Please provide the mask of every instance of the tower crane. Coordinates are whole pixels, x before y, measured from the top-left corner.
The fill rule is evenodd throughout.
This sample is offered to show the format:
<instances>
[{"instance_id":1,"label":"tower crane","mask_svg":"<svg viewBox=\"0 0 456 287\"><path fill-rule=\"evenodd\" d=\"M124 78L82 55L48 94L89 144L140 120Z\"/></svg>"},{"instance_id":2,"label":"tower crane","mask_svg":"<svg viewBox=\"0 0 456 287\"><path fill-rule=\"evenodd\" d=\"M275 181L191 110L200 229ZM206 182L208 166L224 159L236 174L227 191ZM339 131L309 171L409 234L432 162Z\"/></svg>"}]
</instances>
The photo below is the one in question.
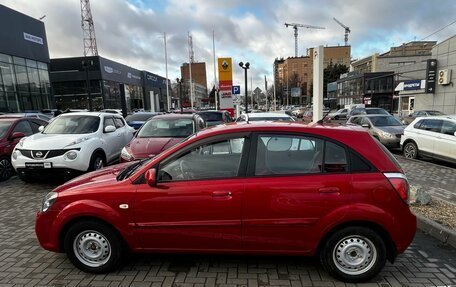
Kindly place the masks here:
<instances>
[{"instance_id":1,"label":"tower crane","mask_svg":"<svg viewBox=\"0 0 456 287\"><path fill-rule=\"evenodd\" d=\"M290 26L293 27L294 31L295 43L295 57L299 56L298 55L298 28L317 29L326 29L323 27L308 25L301 24L295 23L285 23L285 26L288 27Z\"/></svg>"},{"instance_id":2,"label":"tower crane","mask_svg":"<svg viewBox=\"0 0 456 287\"><path fill-rule=\"evenodd\" d=\"M334 17L333 16L333 20L337 23L342 27L345 29L345 35L344 39L345 43L345 46L348 46L348 36L351 31L350 28L345 25L338 20Z\"/></svg>"}]
</instances>

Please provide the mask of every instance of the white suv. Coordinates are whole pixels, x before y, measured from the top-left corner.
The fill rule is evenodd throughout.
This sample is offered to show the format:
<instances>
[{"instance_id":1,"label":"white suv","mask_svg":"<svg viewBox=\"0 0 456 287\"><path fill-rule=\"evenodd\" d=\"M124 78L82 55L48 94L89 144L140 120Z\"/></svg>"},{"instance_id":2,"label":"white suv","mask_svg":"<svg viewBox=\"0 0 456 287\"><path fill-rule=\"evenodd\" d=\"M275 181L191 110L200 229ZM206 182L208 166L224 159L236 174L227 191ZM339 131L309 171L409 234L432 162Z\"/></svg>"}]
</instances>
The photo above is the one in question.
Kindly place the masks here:
<instances>
[{"instance_id":1,"label":"white suv","mask_svg":"<svg viewBox=\"0 0 456 287\"><path fill-rule=\"evenodd\" d=\"M404 157L413 159L419 156L425 156L445 161L456 163L456 115L452 115L450 116L435 116L415 119L410 125L405 128L403 136L401 138L401 145Z\"/></svg>"},{"instance_id":2,"label":"white suv","mask_svg":"<svg viewBox=\"0 0 456 287\"><path fill-rule=\"evenodd\" d=\"M12 164L21 179L25 181L30 181L30 177L48 172L55 173L62 170L65 174L76 172L83 172L99 169L112 162L119 160L121 149L132 139L134 130L126 124L124 118L117 114L93 112L80 112L63 114L54 119L46 128L40 126L40 133L24 138L17 144L12 154Z\"/></svg>"}]
</instances>

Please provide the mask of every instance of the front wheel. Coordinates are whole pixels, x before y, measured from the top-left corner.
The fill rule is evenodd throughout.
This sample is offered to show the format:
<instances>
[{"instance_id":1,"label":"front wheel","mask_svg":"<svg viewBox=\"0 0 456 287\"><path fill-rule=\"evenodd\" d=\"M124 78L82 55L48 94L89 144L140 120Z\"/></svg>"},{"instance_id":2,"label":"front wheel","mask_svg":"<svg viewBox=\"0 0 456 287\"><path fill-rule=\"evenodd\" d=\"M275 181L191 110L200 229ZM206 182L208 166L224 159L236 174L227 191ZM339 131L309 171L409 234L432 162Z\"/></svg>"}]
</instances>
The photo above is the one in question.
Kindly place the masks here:
<instances>
[{"instance_id":1,"label":"front wheel","mask_svg":"<svg viewBox=\"0 0 456 287\"><path fill-rule=\"evenodd\" d=\"M384 241L377 233L370 229L362 227L348 227L338 231L331 235L321 248L319 256L322 265L327 272L332 276L345 282L364 282L376 276L384 266L386 262L386 249Z\"/></svg>"},{"instance_id":2,"label":"front wheel","mask_svg":"<svg viewBox=\"0 0 456 287\"><path fill-rule=\"evenodd\" d=\"M10 178L14 173L14 169L9 158L7 157L3 157L1 158L0 159L0 181L4 181Z\"/></svg>"},{"instance_id":3,"label":"front wheel","mask_svg":"<svg viewBox=\"0 0 456 287\"><path fill-rule=\"evenodd\" d=\"M105 160L103 156L100 152L97 152L92 155L88 171L94 171L98 170L102 168L106 165L105 162Z\"/></svg>"},{"instance_id":4,"label":"front wheel","mask_svg":"<svg viewBox=\"0 0 456 287\"><path fill-rule=\"evenodd\" d=\"M416 159L418 156L418 149L417 145L413 142L407 142L403 148L403 153L404 157L411 159Z\"/></svg>"},{"instance_id":5,"label":"front wheel","mask_svg":"<svg viewBox=\"0 0 456 287\"><path fill-rule=\"evenodd\" d=\"M94 273L105 273L114 270L120 265L123 253L122 243L116 232L111 228L101 223L95 222L83 221L74 224L69 229L64 238L64 249L69 259L76 267L85 272Z\"/></svg>"}]
</instances>

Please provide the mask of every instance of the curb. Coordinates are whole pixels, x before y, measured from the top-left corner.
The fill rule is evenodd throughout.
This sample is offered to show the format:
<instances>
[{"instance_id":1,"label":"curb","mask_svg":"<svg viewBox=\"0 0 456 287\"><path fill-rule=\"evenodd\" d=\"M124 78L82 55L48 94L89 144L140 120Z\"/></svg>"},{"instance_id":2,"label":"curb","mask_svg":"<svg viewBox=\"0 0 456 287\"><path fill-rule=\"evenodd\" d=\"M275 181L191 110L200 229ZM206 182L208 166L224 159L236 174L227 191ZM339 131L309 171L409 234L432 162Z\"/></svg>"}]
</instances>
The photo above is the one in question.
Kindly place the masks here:
<instances>
[{"instance_id":1,"label":"curb","mask_svg":"<svg viewBox=\"0 0 456 287\"><path fill-rule=\"evenodd\" d=\"M444 244L452 246L454 248L456 248L456 232L438 223L427 218L420 214L415 213L417 220L417 228L423 232L438 240Z\"/></svg>"}]
</instances>

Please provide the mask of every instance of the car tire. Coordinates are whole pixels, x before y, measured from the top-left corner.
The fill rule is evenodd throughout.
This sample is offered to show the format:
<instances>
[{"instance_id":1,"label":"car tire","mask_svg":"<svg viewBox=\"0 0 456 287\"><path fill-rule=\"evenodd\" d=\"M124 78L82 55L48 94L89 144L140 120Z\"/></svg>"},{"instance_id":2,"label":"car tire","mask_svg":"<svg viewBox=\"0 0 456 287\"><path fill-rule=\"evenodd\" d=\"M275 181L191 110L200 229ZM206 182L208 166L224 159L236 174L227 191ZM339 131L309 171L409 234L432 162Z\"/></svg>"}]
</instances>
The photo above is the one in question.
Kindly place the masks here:
<instances>
[{"instance_id":1,"label":"car tire","mask_svg":"<svg viewBox=\"0 0 456 287\"><path fill-rule=\"evenodd\" d=\"M65 234L64 241L64 249L70 261L79 269L85 272L92 273L106 273L115 270L120 266L123 256L124 250L121 238L112 228L102 223L94 221L81 221L72 225Z\"/></svg>"},{"instance_id":2,"label":"car tire","mask_svg":"<svg viewBox=\"0 0 456 287\"><path fill-rule=\"evenodd\" d=\"M334 118L335 120L339 120L339 116L335 116Z\"/></svg>"},{"instance_id":3,"label":"car tire","mask_svg":"<svg viewBox=\"0 0 456 287\"><path fill-rule=\"evenodd\" d=\"M403 156L409 159L414 159L418 158L418 148L416 144L414 142L410 141L405 144L403 148Z\"/></svg>"},{"instance_id":4,"label":"car tire","mask_svg":"<svg viewBox=\"0 0 456 287\"><path fill-rule=\"evenodd\" d=\"M10 178L15 172L10 160L8 157L0 157L0 181L4 181Z\"/></svg>"},{"instance_id":5,"label":"car tire","mask_svg":"<svg viewBox=\"0 0 456 287\"><path fill-rule=\"evenodd\" d=\"M90 161L90 165L89 166L88 171L93 171L98 170L106 166L106 162L104 157L102 153L100 152L95 152L92 156Z\"/></svg>"},{"instance_id":6,"label":"car tire","mask_svg":"<svg viewBox=\"0 0 456 287\"><path fill-rule=\"evenodd\" d=\"M384 266L386 262L386 247L382 238L374 231L368 228L353 226L344 228L333 233L329 237L321 246L319 255L321 264L330 275L345 282L364 282L376 276Z\"/></svg>"}]
</instances>

